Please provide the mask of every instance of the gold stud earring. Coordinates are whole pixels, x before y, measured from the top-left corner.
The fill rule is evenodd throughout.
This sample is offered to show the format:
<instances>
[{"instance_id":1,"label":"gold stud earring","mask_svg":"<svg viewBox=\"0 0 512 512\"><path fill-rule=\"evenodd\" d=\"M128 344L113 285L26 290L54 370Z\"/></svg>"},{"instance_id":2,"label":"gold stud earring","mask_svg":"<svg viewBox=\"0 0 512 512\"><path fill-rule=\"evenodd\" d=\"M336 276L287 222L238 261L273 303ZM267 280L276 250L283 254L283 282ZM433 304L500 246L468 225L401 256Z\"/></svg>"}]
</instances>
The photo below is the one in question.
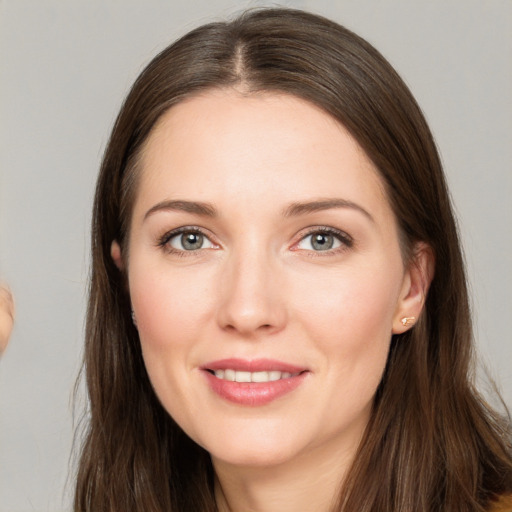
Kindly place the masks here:
<instances>
[{"instance_id":1,"label":"gold stud earring","mask_svg":"<svg viewBox=\"0 0 512 512\"><path fill-rule=\"evenodd\" d=\"M401 319L401 322L403 326L408 326L412 324L413 324L416 319L413 315L412 317L405 317Z\"/></svg>"}]
</instances>

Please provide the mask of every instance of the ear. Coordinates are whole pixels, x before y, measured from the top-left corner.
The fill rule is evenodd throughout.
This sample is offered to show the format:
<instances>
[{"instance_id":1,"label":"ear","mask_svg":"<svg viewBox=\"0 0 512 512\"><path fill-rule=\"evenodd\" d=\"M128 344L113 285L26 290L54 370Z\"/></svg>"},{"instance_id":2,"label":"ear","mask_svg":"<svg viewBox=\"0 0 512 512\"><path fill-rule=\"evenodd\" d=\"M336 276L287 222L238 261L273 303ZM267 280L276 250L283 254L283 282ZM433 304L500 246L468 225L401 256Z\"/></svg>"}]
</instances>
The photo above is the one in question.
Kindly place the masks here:
<instances>
[{"instance_id":1,"label":"ear","mask_svg":"<svg viewBox=\"0 0 512 512\"><path fill-rule=\"evenodd\" d=\"M428 290L434 276L435 258L432 250L430 246L423 242L417 242L414 247L412 256L404 276L402 287L393 320L393 334L400 334L412 327L419 317L423 309Z\"/></svg>"},{"instance_id":2,"label":"ear","mask_svg":"<svg viewBox=\"0 0 512 512\"><path fill-rule=\"evenodd\" d=\"M121 248L117 240L114 240L111 245L111 256L114 262L118 269L122 271L125 268L121 252Z\"/></svg>"}]
</instances>

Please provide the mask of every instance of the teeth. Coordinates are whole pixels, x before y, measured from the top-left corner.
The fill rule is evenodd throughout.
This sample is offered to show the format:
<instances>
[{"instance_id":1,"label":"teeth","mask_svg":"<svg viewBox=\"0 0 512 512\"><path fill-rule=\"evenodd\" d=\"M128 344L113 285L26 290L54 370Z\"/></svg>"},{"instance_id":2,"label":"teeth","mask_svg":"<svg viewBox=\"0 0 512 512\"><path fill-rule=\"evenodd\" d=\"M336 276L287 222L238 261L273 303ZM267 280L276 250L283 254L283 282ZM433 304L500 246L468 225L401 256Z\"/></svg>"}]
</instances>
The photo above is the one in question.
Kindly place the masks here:
<instances>
[{"instance_id":1,"label":"teeth","mask_svg":"<svg viewBox=\"0 0 512 512\"><path fill-rule=\"evenodd\" d=\"M277 371L272 371L268 372L269 375L268 380L271 381L275 381L281 379L281 372Z\"/></svg>"},{"instance_id":2,"label":"teeth","mask_svg":"<svg viewBox=\"0 0 512 512\"><path fill-rule=\"evenodd\" d=\"M251 374L250 372L242 371L236 371L235 377L235 381L238 382L251 382Z\"/></svg>"},{"instance_id":3,"label":"teeth","mask_svg":"<svg viewBox=\"0 0 512 512\"><path fill-rule=\"evenodd\" d=\"M254 382L267 382L271 380L269 376L270 373L276 373L280 375L280 372L270 372L262 371L260 372L255 372L252 374L251 381ZM279 379L275 379L273 380L277 380Z\"/></svg>"},{"instance_id":4,"label":"teeth","mask_svg":"<svg viewBox=\"0 0 512 512\"><path fill-rule=\"evenodd\" d=\"M214 373L216 377L223 380L232 381L243 383L254 382L259 383L270 382L290 378L299 375L299 373L293 374L289 372L271 371L250 372L246 371L237 371L230 369L223 370L215 370Z\"/></svg>"}]
</instances>

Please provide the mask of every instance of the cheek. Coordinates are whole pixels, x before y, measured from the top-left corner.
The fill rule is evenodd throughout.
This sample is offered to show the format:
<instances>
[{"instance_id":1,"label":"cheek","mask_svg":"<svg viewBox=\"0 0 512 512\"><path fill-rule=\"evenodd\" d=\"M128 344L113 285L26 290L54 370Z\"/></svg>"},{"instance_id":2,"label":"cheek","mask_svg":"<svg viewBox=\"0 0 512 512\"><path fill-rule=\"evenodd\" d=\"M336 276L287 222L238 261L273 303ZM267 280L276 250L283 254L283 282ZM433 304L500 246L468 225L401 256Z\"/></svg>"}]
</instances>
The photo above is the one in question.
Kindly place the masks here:
<instances>
[{"instance_id":1,"label":"cheek","mask_svg":"<svg viewBox=\"0 0 512 512\"><path fill-rule=\"evenodd\" d=\"M386 361L392 333L392 324L399 293L402 273L400 264L387 268L387 272L380 271L379 266L359 268L353 267L346 267L335 275L331 274L323 278L317 274L314 280L308 282L302 281L303 285L293 293L301 298L298 302L297 318L326 358L325 364L333 369L332 378L342 378L344 387L360 392L362 387L368 387L368 393L379 384Z\"/></svg>"},{"instance_id":2,"label":"cheek","mask_svg":"<svg viewBox=\"0 0 512 512\"><path fill-rule=\"evenodd\" d=\"M167 411L178 421L198 413L195 409L196 399L191 399L191 388L182 385L189 380L191 370L197 365L200 348L196 340L204 338L205 327L211 314L212 291L208 287L209 279L200 279L199 272L181 271L166 264L144 265L145 261L134 257L129 274L130 294L133 308L136 314L138 332L145 365L154 390Z\"/></svg>"},{"instance_id":3,"label":"cheek","mask_svg":"<svg viewBox=\"0 0 512 512\"><path fill-rule=\"evenodd\" d=\"M388 268L384 271L368 266L360 268L352 266L344 268L338 272L309 274L310 278L301 277L292 295L296 298L301 314L311 319L318 319L316 323L334 333L358 336L357 332L372 330L391 334L392 322L393 315L396 308L401 282L401 268Z\"/></svg>"},{"instance_id":4,"label":"cheek","mask_svg":"<svg viewBox=\"0 0 512 512\"><path fill-rule=\"evenodd\" d=\"M199 402L194 395L193 389L182 384L190 381L190 372L197 363L199 347L196 341L204 337L205 325L211 315L212 291L208 286L208 280L199 278L198 273L177 271L164 264L160 266L147 266L133 263L129 276L131 301L137 318L137 325L145 365L154 390L165 408L174 419L183 426L188 426L188 419L201 413L196 408Z\"/></svg>"},{"instance_id":5,"label":"cheek","mask_svg":"<svg viewBox=\"0 0 512 512\"><path fill-rule=\"evenodd\" d=\"M175 348L187 344L187 340L197 335L197 331L201 329L212 310L213 296L208 276L201 276L196 272L181 272L164 265L160 268L148 269L143 267L142 271L134 271L130 276L130 294L133 307L136 312L138 328L143 343L150 344L155 348L166 349L171 345Z\"/></svg>"}]
</instances>

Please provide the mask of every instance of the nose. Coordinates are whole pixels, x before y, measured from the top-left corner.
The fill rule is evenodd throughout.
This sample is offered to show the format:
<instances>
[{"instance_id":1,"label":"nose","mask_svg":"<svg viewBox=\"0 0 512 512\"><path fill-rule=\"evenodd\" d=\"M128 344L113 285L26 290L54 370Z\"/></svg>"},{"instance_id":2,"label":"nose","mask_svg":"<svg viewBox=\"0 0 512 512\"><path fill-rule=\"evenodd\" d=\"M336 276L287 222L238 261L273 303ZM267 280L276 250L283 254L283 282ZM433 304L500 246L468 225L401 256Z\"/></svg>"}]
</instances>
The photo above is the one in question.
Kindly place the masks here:
<instances>
[{"instance_id":1,"label":"nose","mask_svg":"<svg viewBox=\"0 0 512 512\"><path fill-rule=\"evenodd\" d=\"M218 307L218 323L223 330L232 332L247 338L256 337L264 333L269 334L277 333L283 329L287 321L287 313L285 301L285 290L283 286L282 272L277 261L264 251L245 251L230 256L225 263L220 284L221 292Z\"/></svg>"}]
</instances>

